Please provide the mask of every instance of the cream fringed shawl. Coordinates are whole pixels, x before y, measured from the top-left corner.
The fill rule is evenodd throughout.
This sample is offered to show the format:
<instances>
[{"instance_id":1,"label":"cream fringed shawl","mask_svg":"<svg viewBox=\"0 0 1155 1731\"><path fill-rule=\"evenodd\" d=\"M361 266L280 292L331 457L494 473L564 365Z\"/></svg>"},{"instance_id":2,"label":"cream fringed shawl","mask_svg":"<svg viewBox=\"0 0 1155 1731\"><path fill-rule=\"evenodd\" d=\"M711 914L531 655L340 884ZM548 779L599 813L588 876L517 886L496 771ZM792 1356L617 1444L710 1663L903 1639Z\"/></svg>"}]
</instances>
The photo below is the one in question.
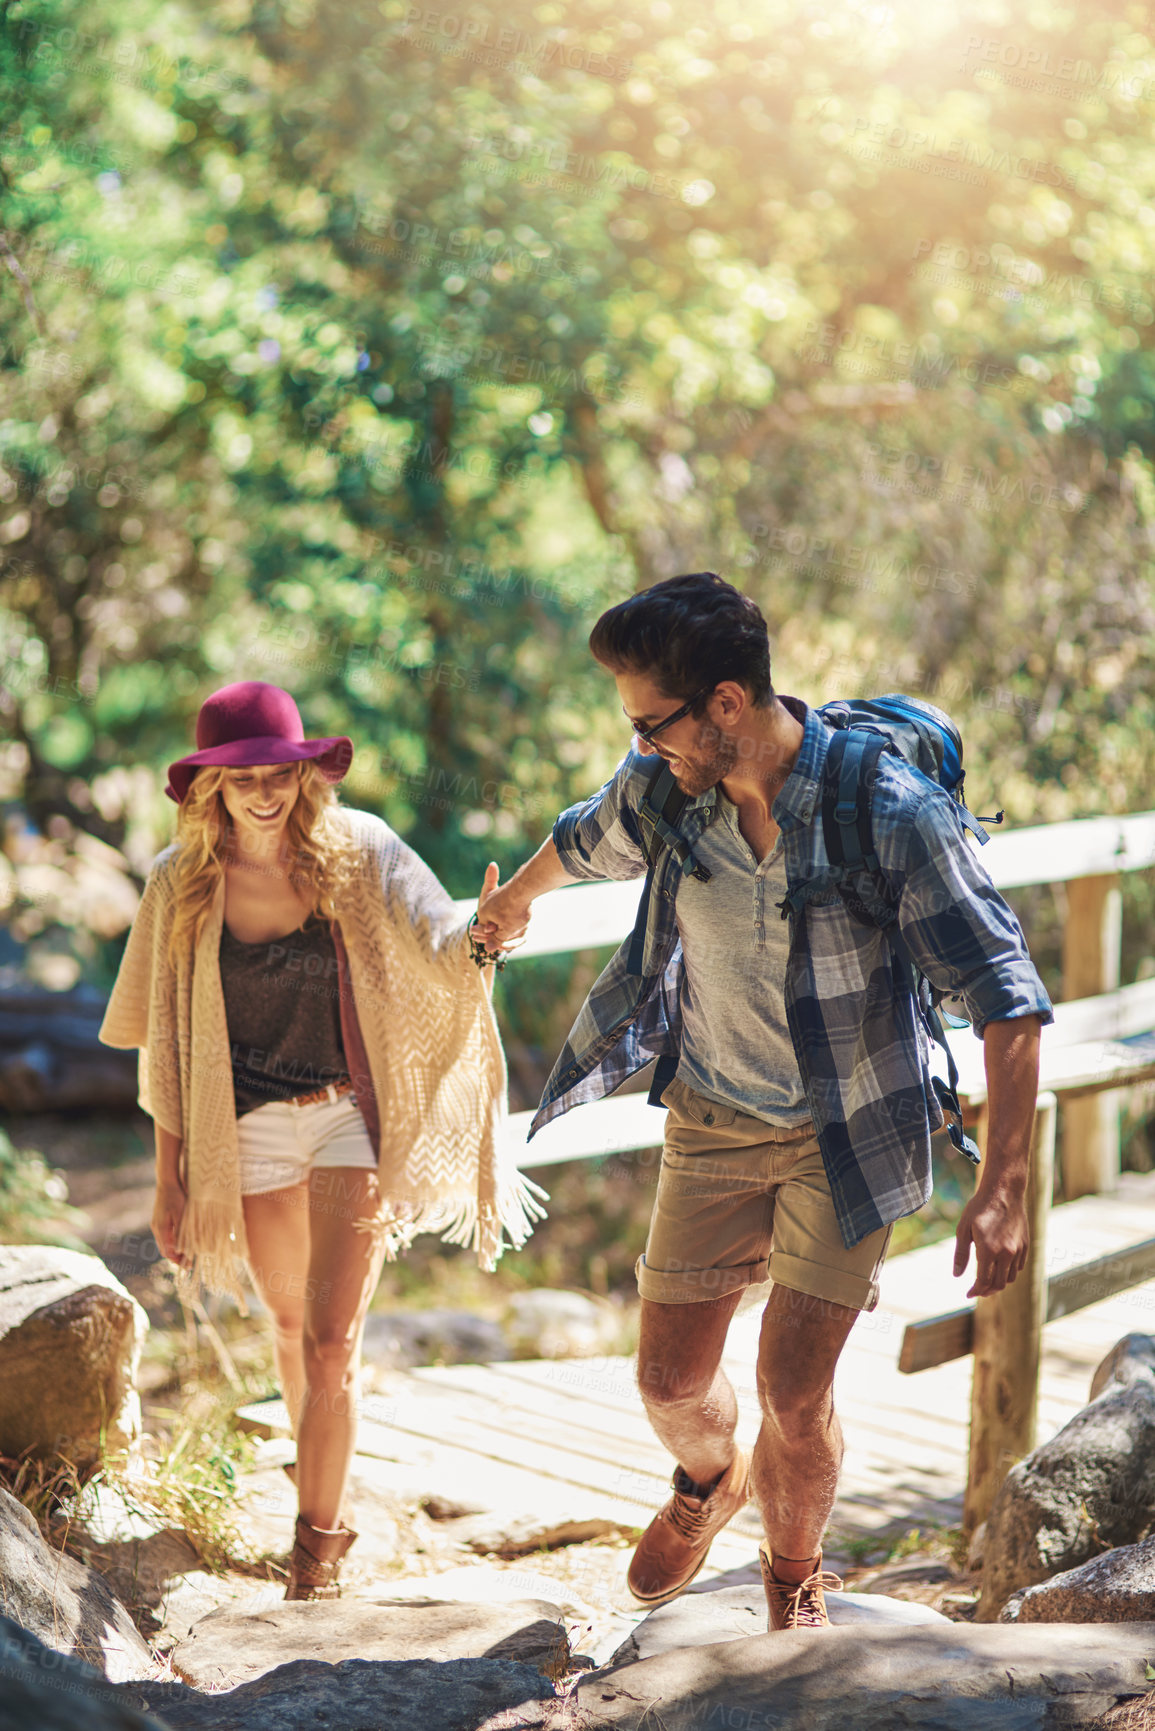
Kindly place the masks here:
<instances>
[{"instance_id":1,"label":"cream fringed shawl","mask_svg":"<svg viewBox=\"0 0 1155 1731\"><path fill-rule=\"evenodd\" d=\"M382 1214L361 1226L382 1231L390 1259L420 1232L440 1232L446 1241L473 1246L483 1269L493 1269L507 1239L518 1248L544 1213L537 1200L543 1193L517 1170L506 1144L504 1058L489 998L456 908L431 870L381 819L340 806L333 815L348 826L358 866L335 900L358 1025L375 1091L380 1134L378 1169ZM140 1048L140 1103L156 1122L183 1139L188 1197L178 1245L190 1258L189 1278L213 1289L238 1293L247 1250L240 1189L238 1145L227 1022L218 959L224 907L223 878L191 959L172 967L167 950L174 909L173 845L158 856L150 873L99 1036L109 1046Z\"/></svg>"}]
</instances>

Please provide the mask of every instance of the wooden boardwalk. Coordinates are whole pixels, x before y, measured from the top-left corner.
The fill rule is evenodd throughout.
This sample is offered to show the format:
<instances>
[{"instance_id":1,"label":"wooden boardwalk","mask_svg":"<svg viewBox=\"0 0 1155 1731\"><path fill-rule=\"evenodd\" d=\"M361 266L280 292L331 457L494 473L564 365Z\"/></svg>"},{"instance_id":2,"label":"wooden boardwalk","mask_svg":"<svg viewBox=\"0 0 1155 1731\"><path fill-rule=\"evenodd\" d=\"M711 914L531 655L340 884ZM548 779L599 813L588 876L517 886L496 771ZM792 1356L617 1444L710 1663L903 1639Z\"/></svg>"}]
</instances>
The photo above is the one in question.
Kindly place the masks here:
<instances>
[{"instance_id":1,"label":"wooden boardwalk","mask_svg":"<svg viewBox=\"0 0 1155 1731\"><path fill-rule=\"evenodd\" d=\"M389 1374L365 1403L357 1452L375 1458L378 1479L402 1493L472 1494L491 1507L575 1519L601 1518L642 1526L667 1496L671 1462L651 1432L634 1385L632 1360L615 1357L595 1360L536 1361L421 1369ZM835 1391L848 1445L828 1550L836 1558L839 1541L889 1529L959 1523L966 1474L971 1364L969 1357L908 1376L896 1368L906 1322L961 1306L973 1273L956 1282L951 1273L953 1238L891 1259L883 1271L881 1306L859 1320L839 1368ZM1045 1327L1038 1437L1048 1438L1086 1402L1092 1373L1109 1348L1125 1333L1155 1331L1155 1280ZM1155 1234L1155 1175L1124 1175L1115 1195L1087 1197L1051 1211L1047 1272L1054 1273ZM740 1440L752 1442L758 1423L753 1370L761 1307L756 1298L732 1323L725 1361L740 1400ZM759 1528L750 1508L714 1543L709 1573L730 1572L753 1562Z\"/></svg>"}]
</instances>

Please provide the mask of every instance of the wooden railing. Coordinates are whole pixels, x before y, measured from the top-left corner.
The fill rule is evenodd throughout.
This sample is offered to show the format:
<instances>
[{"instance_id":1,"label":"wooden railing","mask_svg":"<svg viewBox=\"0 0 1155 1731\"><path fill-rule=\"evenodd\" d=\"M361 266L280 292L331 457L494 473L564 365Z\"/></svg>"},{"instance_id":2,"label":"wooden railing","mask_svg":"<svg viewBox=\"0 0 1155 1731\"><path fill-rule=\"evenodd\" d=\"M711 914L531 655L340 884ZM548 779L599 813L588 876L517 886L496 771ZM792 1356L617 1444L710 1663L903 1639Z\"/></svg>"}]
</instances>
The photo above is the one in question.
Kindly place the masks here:
<instances>
[{"instance_id":1,"label":"wooden railing","mask_svg":"<svg viewBox=\"0 0 1155 1731\"><path fill-rule=\"evenodd\" d=\"M1066 885L1062 996L1052 1025L1042 1030L1041 1069L1028 1200L1032 1237L1028 1267L1004 1293L907 1328L899 1367L911 1372L973 1352L970 1454L964 1521L969 1531L984 1517L1009 1466L1034 1446L1042 1326L1046 1321L1155 1275L1155 1242L1147 1241L1047 1282L1046 1227L1053 1187L1057 1103L1063 1106L1062 1188L1065 1199L1112 1190L1119 1172L1118 1089L1155 1078L1155 979L1119 989L1122 872L1155 867L1155 811L1032 827L993 837L980 855L996 886L1004 891L1043 883ZM656 1146L662 1141L663 1115L639 1092L576 1107L525 1144L533 1112L513 1114L509 1131L521 1164L532 1167ZM636 881L573 886L541 897L520 956L544 955L620 942L633 927L641 884ZM966 1029L948 1036L960 1071L960 1095L983 1143L987 1129L981 1043Z\"/></svg>"},{"instance_id":2,"label":"wooden railing","mask_svg":"<svg viewBox=\"0 0 1155 1731\"><path fill-rule=\"evenodd\" d=\"M1065 1198L1112 1189L1119 1166L1117 1110L1102 1076L1119 1072L1121 1081L1136 1082L1153 1075L1135 1052L1119 1049L1118 1042L1155 1029L1155 981L1118 992L1120 945L1120 873L1155 867L1155 812L1063 822L994 835L979 856L1001 891L1046 883L1067 885L1062 1001L1054 1026L1043 1030L1043 1086L1064 1096L1064 1138L1061 1167ZM579 1107L547 1127L526 1147L532 1111L513 1114L509 1130L524 1165L535 1166L657 1145L661 1140L661 1115L640 1096L628 1094ZM619 943L632 930L641 886L640 880L576 885L540 897L518 959ZM980 1043L966 1030L952 1036L951 1045L963 1075L963 1091L977 1108L984 1096ZM463 914L472 911L473 902L459 902Z\"/></svg>"}]
</instances>

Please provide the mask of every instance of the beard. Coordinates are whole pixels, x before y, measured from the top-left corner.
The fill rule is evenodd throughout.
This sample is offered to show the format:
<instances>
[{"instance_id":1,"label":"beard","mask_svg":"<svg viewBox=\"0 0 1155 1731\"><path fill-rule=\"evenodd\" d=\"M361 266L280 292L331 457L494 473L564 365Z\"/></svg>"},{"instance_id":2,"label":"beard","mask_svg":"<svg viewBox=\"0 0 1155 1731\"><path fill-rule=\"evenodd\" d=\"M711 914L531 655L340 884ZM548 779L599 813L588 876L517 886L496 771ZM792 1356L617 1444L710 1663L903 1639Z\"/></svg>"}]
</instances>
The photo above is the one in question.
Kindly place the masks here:
<instances>
[{"instance_id":1,"label":"beard","mask_svg":"<svg viewBox=\"0 0 1155 1731\"><path fill-rule=\"evenodd\" d=\"M693 750L679 756L676 767L672 769L678 786L691 797L699 797L717 785L730 773L738 759L738 748L734 740L716 730L708 724L704 724Z\"/></svg>"}]
</instances>

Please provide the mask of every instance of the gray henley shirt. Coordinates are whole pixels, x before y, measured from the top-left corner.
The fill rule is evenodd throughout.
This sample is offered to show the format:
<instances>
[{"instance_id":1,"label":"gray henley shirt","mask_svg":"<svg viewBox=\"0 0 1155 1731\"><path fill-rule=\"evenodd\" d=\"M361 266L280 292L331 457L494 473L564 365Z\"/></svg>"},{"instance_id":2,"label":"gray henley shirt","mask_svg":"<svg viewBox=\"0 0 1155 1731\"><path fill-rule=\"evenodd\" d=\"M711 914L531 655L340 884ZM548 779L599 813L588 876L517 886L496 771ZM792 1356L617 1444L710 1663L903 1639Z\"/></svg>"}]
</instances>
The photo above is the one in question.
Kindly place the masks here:
<instances>
[{"instance_id":1,"label":"gray henley shirt","mask_svg":"<svg viewBox=\"0 0 1155 1731\"><path fill-rule=\"evenodd\" d=\"M778 906L787 890L782 838L761 863L739 830L737 808L719 788L717 815L695 845L695 853L712 874L709 883L686 876L678 888L675 910L685 961L682 1007L684 1022L678 1077L695 1091L776 1126L792 1127L811 1117L785 1015L784 986L790 929Z\"/></svg>"}]
</instances>

